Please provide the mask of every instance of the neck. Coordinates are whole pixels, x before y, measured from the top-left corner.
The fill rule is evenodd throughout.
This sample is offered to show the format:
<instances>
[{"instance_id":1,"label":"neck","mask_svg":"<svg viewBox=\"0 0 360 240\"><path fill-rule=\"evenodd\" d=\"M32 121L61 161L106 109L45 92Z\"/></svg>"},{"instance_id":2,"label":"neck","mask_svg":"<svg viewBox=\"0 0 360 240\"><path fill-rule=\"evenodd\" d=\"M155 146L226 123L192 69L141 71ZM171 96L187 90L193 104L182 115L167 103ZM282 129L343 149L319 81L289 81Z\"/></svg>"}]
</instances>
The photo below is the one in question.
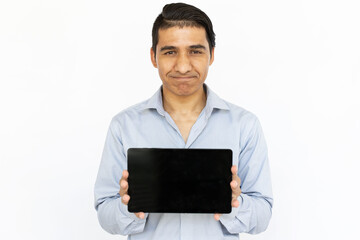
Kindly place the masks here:
<instances>
[{"instance_id":1,"label":"neck","mask_svg":"<svg viewBox=\"0 0 360 240\"><path fill-rule=\"evenodd\" d=\"M173 113L184 114L192 114L196 113L199 114L205 106L206 104L206 94L204 90L204 89L203 85L200 89L191 95L187 96L179 96L174 94L165 88L163 86L162 90L163 102L164 110L168 112L169 114Z\"/></svg>"}]
</instances>

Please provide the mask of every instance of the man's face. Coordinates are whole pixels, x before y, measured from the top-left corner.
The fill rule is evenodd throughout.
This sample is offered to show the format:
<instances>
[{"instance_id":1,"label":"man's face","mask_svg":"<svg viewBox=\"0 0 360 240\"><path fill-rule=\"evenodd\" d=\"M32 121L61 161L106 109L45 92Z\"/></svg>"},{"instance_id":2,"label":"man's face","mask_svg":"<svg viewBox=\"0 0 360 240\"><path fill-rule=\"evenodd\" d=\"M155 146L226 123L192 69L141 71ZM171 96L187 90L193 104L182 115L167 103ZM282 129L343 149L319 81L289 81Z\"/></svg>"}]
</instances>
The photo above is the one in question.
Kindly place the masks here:
<instances>
[{"instance_id":1,"label":"man's face","mask_svg":"<svg viewBox=\"0 0 360 240\"><path fill-rule=\"evenodd\" d=\"M185 27L181 28L177 27L171 27L171 28L159 30L159 40L156 49L156 56L151 48L151 59L154 67L158 68L159 74L163 84L163 90L168 91L178 96L189 96L202 89L202 85L207 77L208 69L214 59L214 50L212 49L212 54L210 57L210 51L208 42L206 38L206 32L204 28L196 27Z\"/></svg>"}]
</instances>

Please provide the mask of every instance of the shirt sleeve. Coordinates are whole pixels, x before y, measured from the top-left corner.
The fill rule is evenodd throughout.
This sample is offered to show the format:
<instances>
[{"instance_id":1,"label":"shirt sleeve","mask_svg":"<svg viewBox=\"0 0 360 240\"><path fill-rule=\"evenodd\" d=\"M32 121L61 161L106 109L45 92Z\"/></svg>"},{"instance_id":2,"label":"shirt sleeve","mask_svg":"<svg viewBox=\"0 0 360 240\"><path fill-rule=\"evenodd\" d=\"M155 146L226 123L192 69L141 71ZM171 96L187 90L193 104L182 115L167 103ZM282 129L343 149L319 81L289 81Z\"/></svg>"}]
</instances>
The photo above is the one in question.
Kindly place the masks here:
<instances>
[{"instance_id":1,"label":"shirt sleeve","mask_svg":"<svg viewBox=\"0 0 360 240\"><path fill-rule=\"evenodd\" d=\"M123 145L121 139L119 123L114 118L111 122L107 135L101 161L94 189L95 201L95 209L97 210L99 223L103 229L112 234L118 234L125 235L138 233L144 230L145 225L148 214L146 213L144 219L137 218L134 213L128 212L127 206L122 203L119 193L120 188L119 181L122 175L123 170L127 169L127 163Z\"/></svg>"},{"instance_id":2,"label":"shirt sleeve","mask_svg":"<svg viewBox=\"0 0 360 240\"><path fill-rule=\"evenodd\" d=\"M220 221L223 225L230 233L235 234L245 232L245 233L256 234L265 231L269 223L272 213L273 200L270 173L266 143L264 137L259 121L254 115L250 114L244 120L247 124L241 128L240 146L240 150L238 166L238 175L241 181L240 185L242 192L238 199L239 203L240 203L238 208L232 208L231 214L221 214Z\"/></svg>"}]
</instances>

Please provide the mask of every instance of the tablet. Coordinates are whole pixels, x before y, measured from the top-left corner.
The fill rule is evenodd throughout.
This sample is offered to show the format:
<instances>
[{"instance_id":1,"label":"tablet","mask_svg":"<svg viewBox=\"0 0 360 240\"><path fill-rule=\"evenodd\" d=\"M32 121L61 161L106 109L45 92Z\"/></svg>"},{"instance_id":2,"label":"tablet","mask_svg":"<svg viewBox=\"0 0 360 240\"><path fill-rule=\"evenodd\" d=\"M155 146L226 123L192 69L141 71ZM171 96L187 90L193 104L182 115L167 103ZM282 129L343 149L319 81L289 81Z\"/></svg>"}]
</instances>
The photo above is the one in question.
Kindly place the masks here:
<instances>
[{"instance_id":1,"label":"tablet","mask_svg":"<svg viewBox=\"0 0 360 240\"><path fill-rule=\"evenodd\" d=\"M231 207L232 191L230 185L232 178L231 168L232 164L232 149L201 149L157 148L129 148L127 157L129 176L128 180L129 186L128 193L130 196L128 207L129 212L183 213L231 213Z\"/></svg>"}]
</instances>

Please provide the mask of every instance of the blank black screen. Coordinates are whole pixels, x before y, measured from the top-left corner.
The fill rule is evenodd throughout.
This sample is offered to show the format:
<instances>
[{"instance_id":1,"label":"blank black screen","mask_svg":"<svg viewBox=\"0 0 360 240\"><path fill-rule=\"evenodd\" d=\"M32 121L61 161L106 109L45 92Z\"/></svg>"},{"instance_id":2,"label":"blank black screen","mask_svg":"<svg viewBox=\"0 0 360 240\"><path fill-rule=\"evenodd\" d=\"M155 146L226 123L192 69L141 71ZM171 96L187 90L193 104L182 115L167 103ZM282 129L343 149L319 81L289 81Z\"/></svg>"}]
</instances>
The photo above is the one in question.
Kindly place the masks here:
<instances>
[{"instance_id":1,"label":"blank black screen","mask_svg":"<svg viewBox=\"0 0 360 240\"><path fill-rule=\"evenodd\" d=\"M232 193L230 185L232 178L231 168L232 162L232 151L229 149L176 149L154 148L129 148L128 153L129 188L128 192L130 199L128 206L129 212L151 212L174 213L231 213L231 197Z\"/></svg>"}]
</instances>

